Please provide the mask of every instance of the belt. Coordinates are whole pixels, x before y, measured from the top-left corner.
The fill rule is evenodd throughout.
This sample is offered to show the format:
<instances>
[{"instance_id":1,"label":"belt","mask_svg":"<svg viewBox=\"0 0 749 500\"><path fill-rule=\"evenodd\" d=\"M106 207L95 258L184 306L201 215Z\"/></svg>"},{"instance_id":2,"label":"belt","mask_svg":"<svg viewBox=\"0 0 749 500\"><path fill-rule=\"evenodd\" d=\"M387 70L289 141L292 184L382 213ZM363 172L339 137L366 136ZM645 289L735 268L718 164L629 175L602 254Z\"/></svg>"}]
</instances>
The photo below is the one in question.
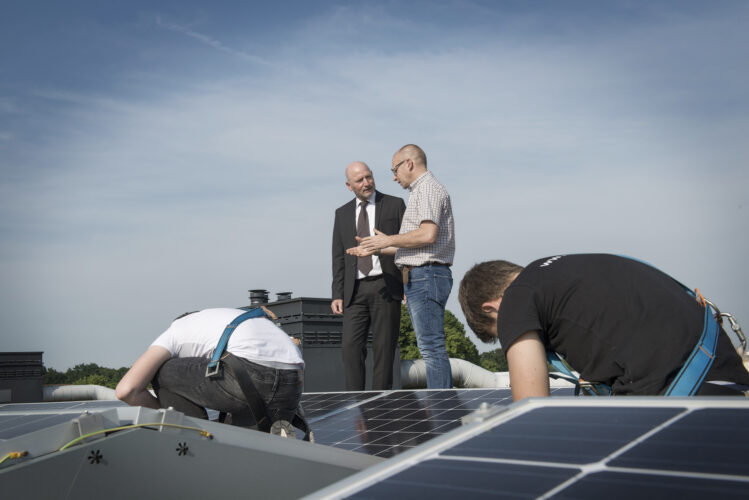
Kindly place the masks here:
<instances>
[{"instance_id":1,"label":"belt","mask_svg":"<svg viewBox=\"0 0 749 500\"><path fill-rule=\"evenodd\" d=\"M366 276L362 278L357 279L357 281L374 281L383 278L383 274L378 274L380 275L370 276Z\"/></svg>"},{"instance_id":2,"label":"belt","mask_svg":"<svg viewBox=\"0 0 749 500\"><path fill-rule=\"evenodd\" d=\"M414 266L404 265L401 269L403 285L407 285L409 281L409 273L412 269L420 267L437 266L451 267L451 264L447 264L439 262L427 262L418 266Z\"/></svg>"}]
</instances>

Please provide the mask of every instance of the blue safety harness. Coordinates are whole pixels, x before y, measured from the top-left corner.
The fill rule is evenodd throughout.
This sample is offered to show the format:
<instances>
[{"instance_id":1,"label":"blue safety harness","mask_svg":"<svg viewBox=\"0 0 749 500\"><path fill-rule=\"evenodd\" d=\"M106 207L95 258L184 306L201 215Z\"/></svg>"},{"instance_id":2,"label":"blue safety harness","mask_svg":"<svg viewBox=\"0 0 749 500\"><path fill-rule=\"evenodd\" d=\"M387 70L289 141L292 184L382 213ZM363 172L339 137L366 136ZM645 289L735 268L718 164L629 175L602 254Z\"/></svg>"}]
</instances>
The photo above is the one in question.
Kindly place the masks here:
<instances>
[{"instance_id":1,"label":"blue safety harness","mask_svg":"<svg viewBox=\"0 0 749 500\"><path fill-rule=\"evenodd\" d=\"M696 299L705 308L703 330L699 340L679 372L669 386L664 394L666 396L692 396L697 393L713 363L716 354L717 344L720 328L709 303L701 296L677 281L689 295ZM554 351L546 350L547 362L562 374L549 374L553 378L558 378L566 380L575 384L575 396L582 392L589 395L614 395L611 387L606 384L589 382L575 376L565 361Z\"/></svg>"}]
</instances>

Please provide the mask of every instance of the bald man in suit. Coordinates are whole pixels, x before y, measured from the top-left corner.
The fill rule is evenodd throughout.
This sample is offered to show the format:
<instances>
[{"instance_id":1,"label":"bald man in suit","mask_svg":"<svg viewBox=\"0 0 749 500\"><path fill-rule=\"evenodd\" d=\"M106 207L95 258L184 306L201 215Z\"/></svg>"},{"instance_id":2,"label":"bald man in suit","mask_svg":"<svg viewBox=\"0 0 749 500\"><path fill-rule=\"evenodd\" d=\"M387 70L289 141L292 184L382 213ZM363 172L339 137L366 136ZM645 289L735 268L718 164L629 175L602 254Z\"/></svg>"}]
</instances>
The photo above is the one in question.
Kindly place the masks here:
<instances>
[{"instance_id":1,"label":"bald man in suit","mask_svg":"<svg viewBox=\"0 0 749 500\"><path fill-rule=\"evenodd\" d=\"M336 314L343 314L343 330L342 349L345 372L345 390L360 391L365 390L365 363L367 352L366 339L371 325L373 336L373 369L372 390L387 390L392 388L394 357L398 339L400 320L400 306L403 295L402 275L393 262L395 257L375 254L365 259L346 254L346 249L357 245L356 235L374 235L374 229L389 234L398 233L406 206L403 199L383 194L375 190L375 183L370 168L364 162L353 162L346 167L346 186L356 197L336 210L332 246L332 269L333 273L331 310Z\"/></svg>"}]
</instances>

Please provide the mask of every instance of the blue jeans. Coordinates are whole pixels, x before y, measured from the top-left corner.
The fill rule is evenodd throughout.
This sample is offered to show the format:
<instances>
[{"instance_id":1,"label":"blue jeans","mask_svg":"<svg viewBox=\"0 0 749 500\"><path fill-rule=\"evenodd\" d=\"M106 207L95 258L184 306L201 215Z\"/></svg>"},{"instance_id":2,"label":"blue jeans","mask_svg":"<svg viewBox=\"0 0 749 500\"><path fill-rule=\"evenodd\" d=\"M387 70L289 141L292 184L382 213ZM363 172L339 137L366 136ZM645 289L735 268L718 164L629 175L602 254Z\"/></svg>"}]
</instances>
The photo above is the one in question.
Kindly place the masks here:
<instances>
[{"instance_id":1,"label":"blue jeans","mask_svg":"<svg viewBox=\"0 0 749 500\"><path fill-rule=\"evenodd\" d=\"M451 271L448 266L436 264L429 264L411 269L405 289L408 310L414 329L419 350L425 362L426 370L427 387L431 389L452 388L452 375L448 356L446 351L444 325L445 306L451 290L453 281Z\"/></svg>"},{"instance_id":2,"label":"blue jeans","mask_svg":"<svg viewBox=\"0 0 749 500\"><path fill-rule=\"evenodd\" d=\"M232 372L222 363L221 372L213 377L205 377L206 368L209 362L209 358L171 358L163 364L152 381L153 386L162 407L172 407L188 416L207 419L206 408L232 414L232 424L247 427L255 425L255 420L251 415L242 390ZM283 370L266 367L242 358L238 358L251 378L259 396L263 401L268 419L272 422L279 420L291 421L301 399L302 387L302 370Z\"/></svg>"}]
</instances>

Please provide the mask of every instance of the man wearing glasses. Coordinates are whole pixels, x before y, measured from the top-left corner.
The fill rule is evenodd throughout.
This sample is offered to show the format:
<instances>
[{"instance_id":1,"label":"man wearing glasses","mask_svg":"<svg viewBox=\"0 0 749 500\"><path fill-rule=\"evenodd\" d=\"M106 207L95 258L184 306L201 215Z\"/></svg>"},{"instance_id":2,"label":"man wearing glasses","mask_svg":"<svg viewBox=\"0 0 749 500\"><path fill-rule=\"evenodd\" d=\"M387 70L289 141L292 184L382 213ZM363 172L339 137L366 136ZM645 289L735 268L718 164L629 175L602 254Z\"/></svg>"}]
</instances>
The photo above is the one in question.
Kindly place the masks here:
<instances>
[{"instance_id":1,"label":"man wearing glasses","mask_svg":"<svg viewBox=\"0 0 749 500\"><path fill-rule=\"evenodd\" d=\"M374 236L356 239L361 244L346 251L351 255L364 256L379 252L386 255L395 255L395 262L402 272L407 305L416 336L418 346L426 366L427 388L452 388L452 374L445 346L444 318L445 306L452 287L451 267L455 253L454 222L449 194L428 169L425 151L412 143L397 150L392 160L393 179L410 192L409 202L398 234L389 235L376 230Z\"/></svg>"}]
</instances>

